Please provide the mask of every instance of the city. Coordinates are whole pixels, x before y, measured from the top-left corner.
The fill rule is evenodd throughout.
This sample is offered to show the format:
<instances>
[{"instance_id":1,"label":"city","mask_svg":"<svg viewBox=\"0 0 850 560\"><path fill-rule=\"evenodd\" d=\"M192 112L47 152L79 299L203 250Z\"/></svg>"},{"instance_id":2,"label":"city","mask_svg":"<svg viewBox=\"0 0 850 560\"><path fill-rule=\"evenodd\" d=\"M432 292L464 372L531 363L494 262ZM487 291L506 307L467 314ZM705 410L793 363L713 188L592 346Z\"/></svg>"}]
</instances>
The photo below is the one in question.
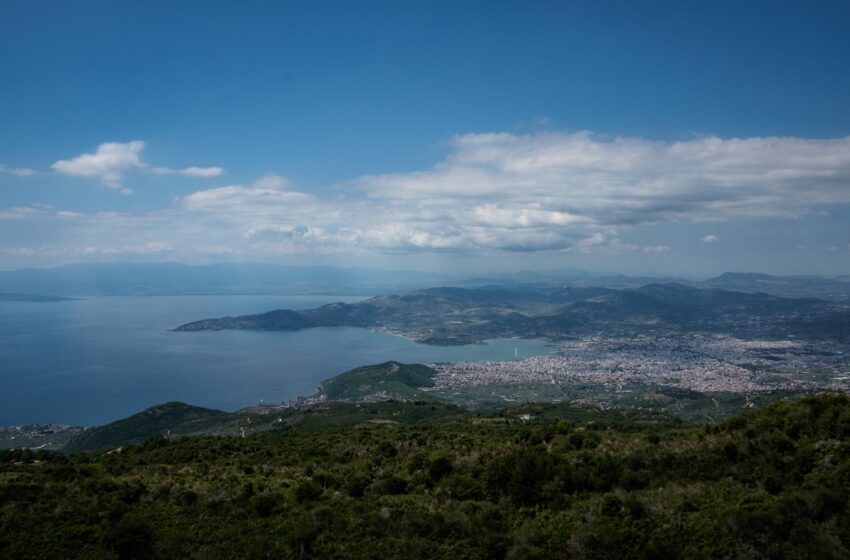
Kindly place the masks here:
<instances>
[{"instance_id":1,"label":"city","mask_svg":"<svg viewBox=\"0 0 850 560\"><path fill-rule=\"evenodd\" d=\"M850 346L836 343L799 342L788 340L746 340L720 335L681 335L673 337L640 336L628 339L589 337L573 342L558 343L556 354L513 361L444 363L431 365L438 371L432 391L439 393L486 386L591 384L616 391L635 384L669 386L704 393L724 392L737 393L765 392L779 389L799 391L847 391L850 387Z\"/></svg>"}]
</instances>

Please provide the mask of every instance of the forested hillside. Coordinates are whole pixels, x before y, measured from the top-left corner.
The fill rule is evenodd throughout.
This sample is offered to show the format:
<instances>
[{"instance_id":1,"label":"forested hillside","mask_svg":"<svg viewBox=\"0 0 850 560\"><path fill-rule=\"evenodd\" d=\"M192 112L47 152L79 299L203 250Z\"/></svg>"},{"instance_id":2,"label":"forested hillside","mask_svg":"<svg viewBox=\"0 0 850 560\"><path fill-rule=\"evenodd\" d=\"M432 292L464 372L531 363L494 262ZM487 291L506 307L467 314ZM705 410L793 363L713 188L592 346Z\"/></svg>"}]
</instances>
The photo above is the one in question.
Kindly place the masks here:
<instances>
[{"instance_id":1,"label":"forested hillside","mask_svg":"<svg viewBox=\"0 0 850 560\"><path fill-rule=\"evenodd\" d=\"M71 455L32 451L0 451L0 558L20 558L540 558L847 558L850 545L850 400L845 396L821 396L774 404L716 425L687 426L659 417L600 413L572 407L542 406L517 407L492 416L461 415L405 424L391 419L402 407L416 408L420 419L432 404L377 403L347 406L378 419L345 426L328 421L245 437L158 438L118 451Z\"/></svg>"}]
</instances>

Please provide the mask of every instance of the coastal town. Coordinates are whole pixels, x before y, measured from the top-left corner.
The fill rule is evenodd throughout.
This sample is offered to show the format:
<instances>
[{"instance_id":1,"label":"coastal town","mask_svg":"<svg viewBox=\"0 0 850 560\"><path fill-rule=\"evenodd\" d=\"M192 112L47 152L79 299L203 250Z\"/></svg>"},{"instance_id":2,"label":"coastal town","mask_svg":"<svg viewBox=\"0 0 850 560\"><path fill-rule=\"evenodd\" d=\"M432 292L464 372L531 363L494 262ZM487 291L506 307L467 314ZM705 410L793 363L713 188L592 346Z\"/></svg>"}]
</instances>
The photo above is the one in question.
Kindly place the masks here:
<instances>
[{"instance_id":1,"label":"coastal town","mask_svg":"<svg viewBox=\"0 0 850 560\"><path fill-rule=\"evenodd\" d=\"M748 393L776 390L819 390L850 391L850 347L833 343L823 344L785 340L744 340L727 336L687 335L668 337L643 336L626 339L595 337L560 343L551 355L506 361L461 362L432 364L438 372L432 392L455 391L484 386L589 384L609 390L619 390L635 384L669 386L703 393L722 392Z\"/></svg>"}]
</instances>

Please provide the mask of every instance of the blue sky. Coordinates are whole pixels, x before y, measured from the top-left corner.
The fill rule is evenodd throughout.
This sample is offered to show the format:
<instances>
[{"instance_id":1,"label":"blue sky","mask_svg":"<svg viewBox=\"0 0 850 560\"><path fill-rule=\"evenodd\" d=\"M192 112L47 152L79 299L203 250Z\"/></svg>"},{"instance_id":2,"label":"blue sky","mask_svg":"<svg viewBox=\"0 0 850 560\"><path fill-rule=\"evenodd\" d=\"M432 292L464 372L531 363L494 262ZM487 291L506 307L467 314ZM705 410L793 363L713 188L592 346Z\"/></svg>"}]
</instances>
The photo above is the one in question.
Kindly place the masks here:
<instances>
[{"instance_id":1,"label":"blue sky","mask_svg":"<svg viewBox=\"0 0 850 560\"><path fill-rule=\"evenodd\" d=\"M636 273L708 275L728 270L833 274L850 274L850 6L847 2L300 2L52 2L7 0L0 9L0 269L107 260L209 262L234 260L462 270L576 267Z\"/></svg>"}]
</instances>

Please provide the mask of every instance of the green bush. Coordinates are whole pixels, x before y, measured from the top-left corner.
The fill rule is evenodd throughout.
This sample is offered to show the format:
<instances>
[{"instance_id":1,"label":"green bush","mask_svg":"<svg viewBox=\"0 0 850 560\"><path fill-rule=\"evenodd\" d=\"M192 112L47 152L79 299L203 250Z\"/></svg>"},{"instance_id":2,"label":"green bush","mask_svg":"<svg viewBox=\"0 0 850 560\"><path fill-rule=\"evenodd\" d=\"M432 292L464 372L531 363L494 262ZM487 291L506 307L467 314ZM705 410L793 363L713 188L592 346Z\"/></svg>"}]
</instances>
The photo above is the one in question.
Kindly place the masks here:
<instances>
[{"instance_id":1,"label":"green bush","mask_svg":"<svg viewBox=\"0 0 850 560\"><path fill-rule=\"evenodd\" d=\"M714 427L648 424L614 421L572 424L544 418L521 424L499 421L420 421L415 425L297 428L245 438L191 438L129 447L119 454L62 455L27 451L0 451L0 558L45 558L507 558L850 558L850 441L843 422L850 417L850 398L823 396L770 405ZM419 415L430 407L412 404L407 405ZM318 408L309 413L315 418L328 412Z\"/></svg>"}]
</instances>

